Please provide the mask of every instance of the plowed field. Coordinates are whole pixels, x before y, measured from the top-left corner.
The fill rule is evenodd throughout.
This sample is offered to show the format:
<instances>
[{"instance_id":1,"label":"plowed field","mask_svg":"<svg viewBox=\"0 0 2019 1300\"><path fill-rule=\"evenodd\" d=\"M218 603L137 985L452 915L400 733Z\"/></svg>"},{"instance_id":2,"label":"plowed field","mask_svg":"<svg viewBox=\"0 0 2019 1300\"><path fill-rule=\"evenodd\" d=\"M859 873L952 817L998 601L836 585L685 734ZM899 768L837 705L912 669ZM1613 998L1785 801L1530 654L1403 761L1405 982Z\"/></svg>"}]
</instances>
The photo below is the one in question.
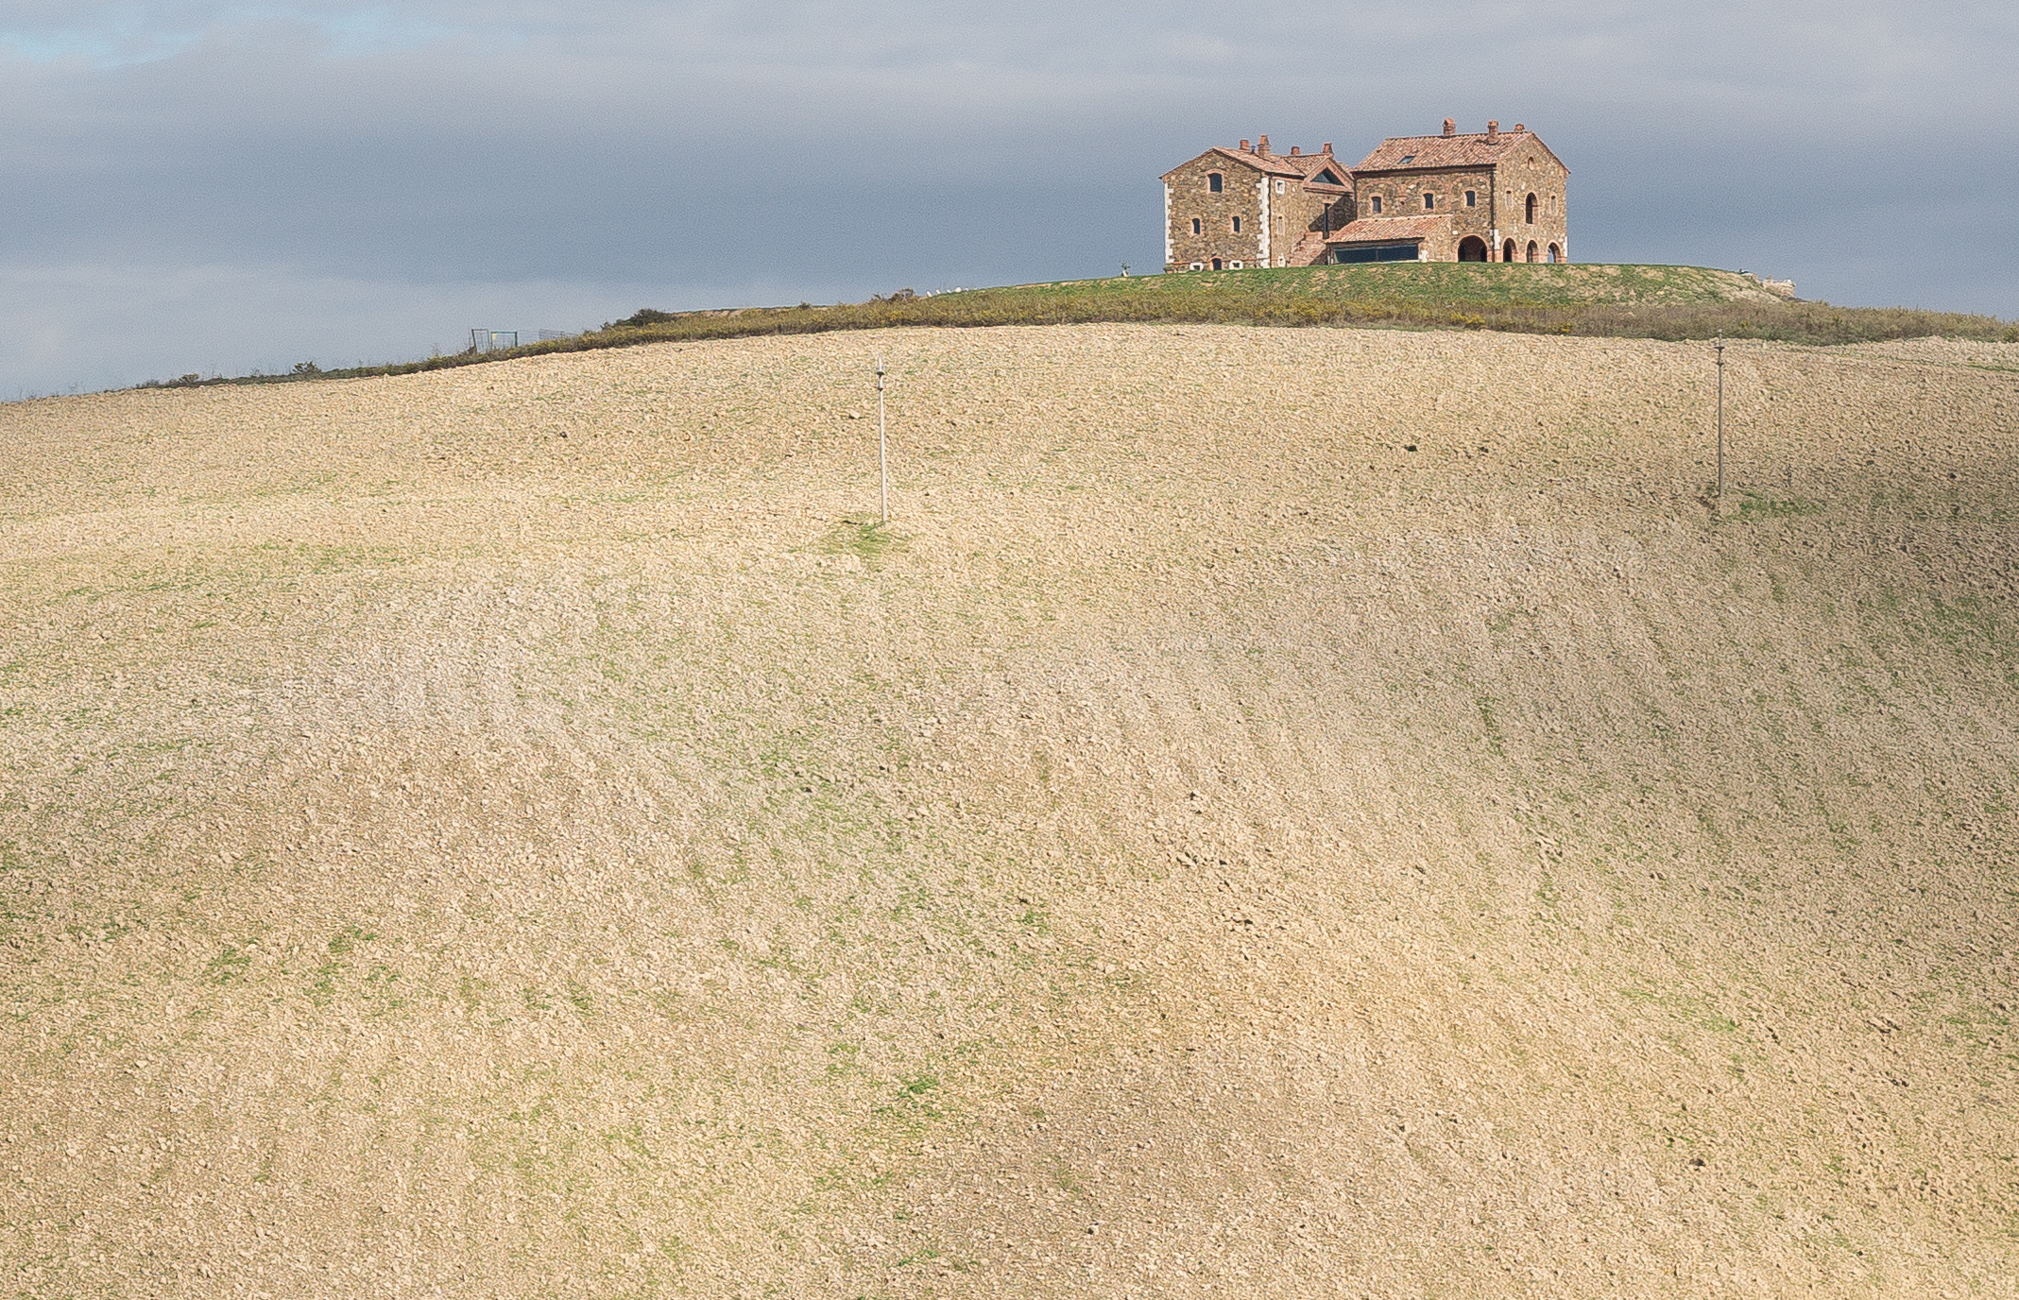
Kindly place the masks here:
<instances>
[{"instance_id":1,"label":"plowed field","mask_svg":"<svg viewBox=\"0 0 2019 1300\"><path fill-rule=\"evenodd\" d=\"M1727 350L1728 497L1712 502L1714 371L1704 345L1397 331L1090 326L751 339L550 357L405 378L120 393L0 407L0 1290L31 1296L1702 1296L2019 1294L2019 345L1926 342L1831 350L1752 345ZM876 528L875 352L891 361L892 522Z\"/></svg>"}]
</instances>

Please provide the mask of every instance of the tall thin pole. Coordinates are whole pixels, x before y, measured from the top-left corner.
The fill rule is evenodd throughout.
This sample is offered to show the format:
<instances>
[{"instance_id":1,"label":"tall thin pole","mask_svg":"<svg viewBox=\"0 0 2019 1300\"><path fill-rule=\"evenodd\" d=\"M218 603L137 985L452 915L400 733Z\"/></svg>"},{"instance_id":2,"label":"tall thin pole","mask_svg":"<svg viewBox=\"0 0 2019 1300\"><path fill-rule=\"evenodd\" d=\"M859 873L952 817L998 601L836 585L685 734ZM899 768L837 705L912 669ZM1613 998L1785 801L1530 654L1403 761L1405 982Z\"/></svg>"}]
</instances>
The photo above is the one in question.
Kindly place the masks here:
<instances>
[{"instance_id":1,"label":"tall thin pole","mask_svg":"<svg viewBox=\"0 0 2019 1300\"><path fill-rule=\"evenodd\" d=\"M879 354L876 367L878 397L879 401L879 458L881 485L880 492L880 523L888 524L888 482L887 441L884 394L886 369L883 357Z\"/></svg>"},{"instance_id":2,"label":"tall thin pole","mask_svg":"<svg viewBox=\"0 0 2019 1300\"><path fill-rule=\"evenodd\" d=\"M1723 376L1724 368L1723 351L1726 344L1720 339L1713 342L1716 350L1718 376L1717 389L1717 483L1716 496L1721 501L1723 496L1724 480L1723 396Z\"/></svg>"}]
</instances>

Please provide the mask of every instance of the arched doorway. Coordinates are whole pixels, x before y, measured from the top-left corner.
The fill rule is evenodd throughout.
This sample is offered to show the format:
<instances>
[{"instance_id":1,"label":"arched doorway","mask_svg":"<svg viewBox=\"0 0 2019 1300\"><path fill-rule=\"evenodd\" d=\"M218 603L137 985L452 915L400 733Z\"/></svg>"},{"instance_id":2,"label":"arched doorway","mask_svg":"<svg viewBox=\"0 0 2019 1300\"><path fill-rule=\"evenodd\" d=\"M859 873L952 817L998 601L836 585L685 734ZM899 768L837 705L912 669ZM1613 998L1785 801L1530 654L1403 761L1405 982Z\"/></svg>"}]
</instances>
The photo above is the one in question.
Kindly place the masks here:
<instances>
[{"instance_id":1,"label":"arched doorway","mask_svg":"<svg viewBox=\"0 0 2019 1300\"><path fill-rule=\"evenodd\" d=\"M1531 263L1539 262L1539 249L1537 243L1531 241L1527 247L1527 256L1526 260Z\"/></svg>"},{"instance_id":2,"label":"arched doorway","mask_svg":"<svg viewBox=\"0 0 2019 1300\"><path fill-rule=\"evenodd\" d=\"M1221 258L1215 257L1211 261L1212 269L1217 271L1223 269L1223 262Z\"/></svg>"},{"instance_id":3,"label":"arched doorway","mask_svg":"<svg viewBox=\"0 0 2019 1300\"><path fill-rule=\"evenodd\" d=\"M1486 243L1478 236L1467 236L1460 243L1458 249L1458 261L1463 262L1488 262L1488 249Z\"/></svg>"},{"instance_id":4,"label":"arched doorway","mask_svg":"<svg viewBox=\"0 0 2019 1300\"><path fill-rule=\"evenodd\" d=\"M1562 256L1561 251L1558 245L1553 243L1548 246L1547 255L1548 262L1554 264L1562 261Z\"/></svg>"},{"instance_id":5,"label":"arched doorway","mask_svg":"<svg viewBox=\"0 0 2019 1300\"><path fill-rule=\"evenodd\" d=\"M1502 260L1509 263L1518 261L1517 246L1514 240L1509 239L1505 242L1502 252Z\"/></svg>"}]
</instances>

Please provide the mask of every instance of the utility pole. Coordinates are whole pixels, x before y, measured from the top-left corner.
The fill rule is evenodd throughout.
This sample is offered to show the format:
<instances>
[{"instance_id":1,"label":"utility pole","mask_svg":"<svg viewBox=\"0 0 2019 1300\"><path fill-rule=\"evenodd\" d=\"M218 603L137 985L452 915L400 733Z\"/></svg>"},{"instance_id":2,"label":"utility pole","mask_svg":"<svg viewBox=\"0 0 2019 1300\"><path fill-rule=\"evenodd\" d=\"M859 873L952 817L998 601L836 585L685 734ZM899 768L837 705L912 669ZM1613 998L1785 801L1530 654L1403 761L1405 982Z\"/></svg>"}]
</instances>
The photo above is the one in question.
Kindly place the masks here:
<instances>
[{"instance_id":1,"label":"utility pole","mask_svg":"<svg viewBox=\"0 0 2019 1300\"><path fill-rule=\"evenodd\" d=\"M1720 338L1714 340L1717 362L1717 416L1716 420L1717 440L1716 466L1717 470L1716 496L1721 504L1723 496L1724 479L1723 397L1724 352L1725 342Z\"/></svg>"},{"instance_id":2,"label":"utility pole","mask_svg":"<svg viewBox=\"0 0 2019 1300\"><path fill-rule=\"evenodd\" d=\"M880 524L888 524L888 483L887 440L884 396L886 367L883 357L879 354L876 365L877 386L879 407L879 461L881 482L880 497Z\"/></svg>"}]
</instances>

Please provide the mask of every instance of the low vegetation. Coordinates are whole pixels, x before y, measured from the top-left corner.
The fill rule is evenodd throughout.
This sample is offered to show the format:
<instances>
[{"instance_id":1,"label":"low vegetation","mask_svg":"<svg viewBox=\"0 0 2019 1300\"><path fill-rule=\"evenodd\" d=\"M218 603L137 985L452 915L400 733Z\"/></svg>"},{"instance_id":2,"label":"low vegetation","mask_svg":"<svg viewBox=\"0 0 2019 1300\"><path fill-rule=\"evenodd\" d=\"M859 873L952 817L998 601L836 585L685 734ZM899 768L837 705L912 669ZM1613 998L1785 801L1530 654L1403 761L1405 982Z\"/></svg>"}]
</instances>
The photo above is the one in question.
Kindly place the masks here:
<instances>
[{"instance_id":1,"label":"low vegetation","mask_svg":"<svg viewBox=\"0 0 2019 1300\"><path fill-rule=\"evenodd\" d=\"M1902 308L1851 308L1780 298L1748 275L1694 267L1601 264L1513 265L1413 263L1205 272L1056 282L921 295L907 289L863 303L669 312L648 308L583 335L486 353L466 352L414 362L326 371L302 362L291 373L208 380L192 374L156 387L413 373L538 355L668 342L915 326L951 328L1112 323L1155 323L1452 328L1678 341L1722 337L1827 345L1932 337L2019 342L2019 325L1986 316Z\"/></svg>"}]
</instances>

